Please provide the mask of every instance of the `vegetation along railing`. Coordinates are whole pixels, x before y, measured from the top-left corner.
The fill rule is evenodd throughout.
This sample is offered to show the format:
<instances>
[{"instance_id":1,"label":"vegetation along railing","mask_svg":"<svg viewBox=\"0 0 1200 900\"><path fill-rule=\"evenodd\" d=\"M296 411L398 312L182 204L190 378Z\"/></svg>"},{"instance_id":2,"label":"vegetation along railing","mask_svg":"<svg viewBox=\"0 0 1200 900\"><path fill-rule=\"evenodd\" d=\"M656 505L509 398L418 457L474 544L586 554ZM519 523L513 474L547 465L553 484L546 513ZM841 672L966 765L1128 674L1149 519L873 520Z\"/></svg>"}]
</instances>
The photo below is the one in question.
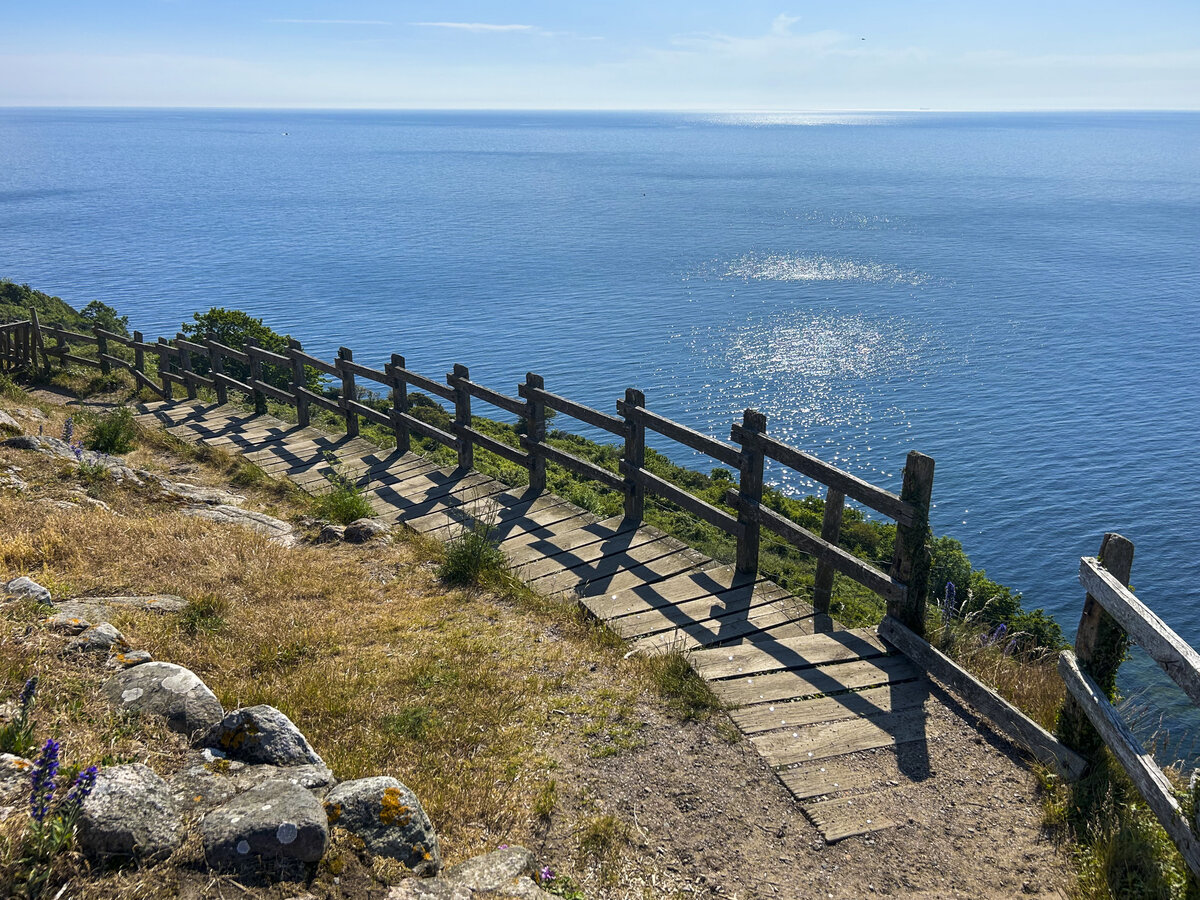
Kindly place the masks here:
<instances>
[{"instance_id":1,"label":"vegetation along railing","mask_svg":"<svg viewBox=\"0 0 1200 900\"><path fill-rule=\"evenodd\" d=\"M813 605L818 614L828 614L834 573L843 574L885 598L890 615L923 637L930 553L928 520L934 461L915 450L908 455L899 496L768 436L764 414L749 409L731 431L731 443L713 438L647 409L643 393L629 388L613 416L545 390L543 377L530 372L513 397L472 381L467 366L455 365L444 384L409 370L402 356L393 355L382 371L355 362L350 348L340 348L332 364L304 352L299 342L291 341L285 353L270 351L249 340L240 350L212 340L178 336L149 344L138 331L130 338L97 327L89 336L38 323L31 310L31 321L0 326L0 365L50 370L51 361L94 367L108 374L115 366L131 373L139 385L168 400L178 387L192 400L203 386L225 404L231 389L251 397L257 411L265 412L268 398L294 407L300 426L308 425L313 405L343 416L348 434L357 435L361 418L393 430L401 452L408 452L413 433L455 450L460 468L472 468L476 446L527 469L532 490L545 491L547 462L623 493L625 516L641 522L647 495L656 495L736 538L736 568L747 575L758 572L761 530L765 529L817 559ZM646 437L648 430L696 451L740 472L739 486L725 496L732 514L647 470ZM763 504L764 470L767 459L795 470L826 487L823 526L818 536ZM837 545L846 499L854 500L897 522L893 556L888 573L860 559ZM556 412L622 439L624 448L618 474L547 443L547 417ZM478 430L472 423L472 401L480 401L523 419L521 447L511 446ZM454 405L451 433L413 416L410 387ZM383 387L392 400L386 412L361 402L359 378ZM95 359L71 351L79 344L96 346ZM331 376L337 389L320 391L318 376ZM157 373L147 371L147 355L157 358ZM48 349L43 337L56 341Z\"/></svg>"},{"instance_id":2,"label":"vegetation along railing","mask_svg":"<svg viewBox=\"0 0 1200 900\"><path fill-rule=\"evenodd\" d=\"M1200 878L1200 843L1194 807L1190 822L1171 783L1113 705L1118 670L1132 639L1188 694L1194 703L1200 704L1200 656L1128 589L1134 550L1132 542L1118 534L1105 534L1098 558L1082 558L1078 577L1087 594L1074 648L1060 653L1058 668L1069 692L1060 717L1059 732L1064 742L1093 759L1107 745L1127 773L1149 807L1175 843L1192 872ZM1198 784L1193 776L1190 804L1196 806Z\"/></svg>"}]
</instances>

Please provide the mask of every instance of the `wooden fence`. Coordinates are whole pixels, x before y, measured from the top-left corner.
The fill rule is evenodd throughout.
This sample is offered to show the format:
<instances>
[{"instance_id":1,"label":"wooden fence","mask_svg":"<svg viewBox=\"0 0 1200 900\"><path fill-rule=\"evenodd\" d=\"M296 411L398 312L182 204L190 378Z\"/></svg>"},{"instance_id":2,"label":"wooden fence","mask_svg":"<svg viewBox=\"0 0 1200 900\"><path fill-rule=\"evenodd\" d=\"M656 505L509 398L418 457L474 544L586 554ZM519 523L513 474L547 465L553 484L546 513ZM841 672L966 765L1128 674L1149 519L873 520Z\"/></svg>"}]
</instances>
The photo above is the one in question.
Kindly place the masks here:
<instances>
[{"instance_id":1,"label":"wooden fence","mask_svg":"<svg viewBox=\"0 0 1200 900\"><path fill-rule=\"evenodd\" d=\"M226 403L231 389L252 399L257 410L264 412L268 398L294 407L300 426L308 425L312 406L343 415L348 435L358 435L360 419L394 430L399 450L407 452L413 433L455 450L460 467L471 468L476 446L528 470L531 488L544 492L548 462L623 493L625 515L641 522L647 494L679 506L737 539L736 566L741 573L757 574L763 528L818 560L813 599L816 613L828 613L834 573L842 573L885 598L889 614L919 635L924 635L929 561L929 512L934 460L915 451L908 454L900 496L883 489L768 436L765 415L750 409L731 430L730 443L707 436L647 409L643 392L629 388L612 415L547 391L542 377L530 372L513 397L472 381L467 366L456 365L443 384L408 369L403 356L393 355L382 371L354 362L352 350L342 347L332 364L308 354L293 340L284 354L248 342L241 348L182 335L149 343L136 331L131 338L96 327L90 335L39 324L32 309L29 321L0 326L0 367L49 371L52 364L94 367L107 374L117 367L130 373L139 385L169 400L177 387L193 400L202 386L213 391L219 403ZM697 451L740 472L739 485L726 496L734 515L648 471L645 461L648 430ZM764 469L767 459L800 472L826 487L823 527L816 535L763 504ZM857 501L897 522L893 559L887 573L837 545L846 498ZM549 410L610 433L625 445L618 474L547 443L546 421ZM472 422L474 400L522 418L524 425L521 447L513 447L478 431ZM453 431L447 432L413 416L410 387L453 405ZM392 401L386 412L360 402L360 378L382 388ZM309 388L309 369L333 378L336 389L320 392ZM94 358L74 352L79 345L96 348ZM147 355L157 358L156 374L146 370ZM244 380L229 375L229 363L237 363ZM207 375L197 370L196 360L206 360Z\"/></svg>"},{"instance_id":2,"label":"wooden fence","mask_svg":"<svg viewBox=\"0 0 1200 900\"><path fill-rule=\"evenodd\" d=\"M1117 534L1106 534L1098 558L1082 558L1078 577L1087 594L1074 649L1061 652L1057 666L1069 692L1060 721L1060 735L1080 752L1090 756L1106 745L1120 762L1150 808L1175 843L1193 873L1200 878L1200 841L1197 837L1198 823L1185 817L1173 786L1113 706L1117 671L1132 639L1180 686L1195 703L1200 704L1200 656L1128 589L1134 549L1132 542ZM1196 787L1193 783L1193 806L1196 799Z\"/></svg>"}]
</instances>

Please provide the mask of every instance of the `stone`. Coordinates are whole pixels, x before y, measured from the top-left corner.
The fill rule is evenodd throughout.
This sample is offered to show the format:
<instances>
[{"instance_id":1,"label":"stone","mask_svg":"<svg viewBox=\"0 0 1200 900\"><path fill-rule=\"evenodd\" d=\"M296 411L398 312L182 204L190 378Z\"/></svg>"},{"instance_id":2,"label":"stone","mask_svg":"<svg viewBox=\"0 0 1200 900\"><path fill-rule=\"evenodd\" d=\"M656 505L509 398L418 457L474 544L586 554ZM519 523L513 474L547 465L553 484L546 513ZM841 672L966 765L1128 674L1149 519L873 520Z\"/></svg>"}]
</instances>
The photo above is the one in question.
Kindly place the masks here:
<instances>
[{"instance_id":1,"label":"stone","mask_svg":"<svg viewBox=\"0 0 1200 900\"><path fill-rule=\"evenodd\" d=\"M521 877L531 875L534 870L535 861L532 852L521 846L509 846L459 863L447 869L443 876L447 879L476 891L491 891L503 894L513 888Z\"/></svg>"},{"instance_id":2,"label":"stone","mask_svg":"<svg viewBox=\"0 0 1200 900\"><path fill-rule=\"evenodd\" d=\"M419 878L406 878L398 885L390 888L385 900L472 900L474 892L468 888L439 877L425 879Z\"/></svg>"},{"instance_id":3,"label":"stone","mask_svg":"<svg viewBox=\"0 0 1200 900\"><path fill-rule=\"evenodd\" d=\"M0 487L8 488L18 492L28 491L29 485L12 470L9 470L0 474Z\"/></svg>"},{"instance_id":4,"label":"stone","mask_svg":"<svg viewBox=\"0 0 1200 900\"><path fill-rule=\"evenodd\" d=\"M435 875L441 870L441 860L438 836L415 794L396 779L383 776L344 781L328 793L325 799L325 807L330 825L345 829L361 839L371 854L398 860L420 876Z\"/></svg>"},{"instance_id":5,"label":"stone","mask_svg":"<svg viewBox=\"0 0 1200 900\"><path fill-rule=\"evenodd\" d=\"M285 781L303 788L313 794L319 801L336 781L328 767L312 765L281 767L269 765L253 765L225 758L218 750L206 749L190 756L187 765L168 779L173 794L182 807L188 810L208 811L264 781L273 780Z\"/></svg>"},{"instance_id":6,"label":"stone","mask_svg":"<svg viewBox=\"0 0 1200 900\"><path fill-rule=\"evenodd\" d=\"M64 632L71 635L77 635L92 627L92 621L79 615L73 604L62 604L54 614L47 618L46 623L49 628L55 631ZM68 610L63 607L70 607Z\"/></svg>"},{"instance_id":7,"label":"stone","mask_svg":"<svg viewBox=\"0 0 1200 900\"><path fill-rule=\"evenodd\" d=\"M172 730L187 735L204 734L223 718L225 712L216 697L194 673L184 667L164 662L148 662L120 672L104 683L103 690L109 700L123 710L139 714L161 716Z\"/></svg>"},{"instance_id":8,"label":"stone","mask_svg":"<svg viewBox=\"0 0 1200 900\"><path fill-rule=\"evenodd\" d=\"M183 840L185 834L181 812L166 783L143 763L104 768L98 775L93 790L83 803L78 822L78 839L80 848L90 857L102 859L115 856L159 859L168 856Z\"/></svg>"},{"instance_id":9,"label":"stone","mask_svg":"<svg viewBox=\"0 0 1200 900\"><path fill-rule=\"evenodd\" d=\"M344 533L344 540L353 543L365 543L377 537L388 534L390 530L388 525L375 519L369 518L359 518L346 527Z\"/></svg>"},{"instance_id":10,"label":"stone","mask_svg":"<svg viewBox=\"0 0 1200 900\"><path fill-rule=\"evenodd\" d=\"M219 722L212 726L202 739L201 745L218 749L232 759L250 763L262 763L280 766L317 765L324 766L324 762L290 719L276 708L265 704L233 710Z\"/></svg>"},{"instance_id":11,"label":"stone","mask_svg":"<svg viewBox=\"0 0 1200 900\"><path fill-rule=\"evenodd\" d=\"M110 621L113 614L121 609L130 609L163 613L177 613L183 611L187 605L183 598L175 595L147 595L141 596L87 597L57 602L55 614L50 617L48 624L55 626L71 620L82 620L94 625Z\"/></svg>"},{"instance_id":12,"label":"stone","mask_svg":"<svg viewBox=\"0 0 1200 900\"><path fill-rule=\"evenodd\" d=\"M0 804L7 805L16 803L22 800L29 791L33 763L28 759L9 753L0 753Z\"/></svg>"},{"instance_id":13,"label":"stone","mask_svg":"<svg viewBox=\"0 0 1200 900\"><path fill-rule=\"evenodd\" d=\"M131 650L129 651L119 651L114 653L108 661L108 665L113 668L126 669L152 661L152 656L148 651L142 650Z\"/></svg>"},{"instance_id":14,"label":"stone","mask_svg":"<svg viewBox=\"0 0 1200 900\"><path fill-rule=\"evenodd\" d=\"M288 860L310 863L318 862L328 847L329 834L325 813L320 801L304 788L281 779L270 779L220 805L201 819L200 831L208 864L216 868L242 868L259 860L273 861Z\"/></svg>"},{"instance_id":15,"label":"stone","mask_svg":"<svg viewBox=\"0 0 1200 900\"><path fill-rule=\"evenodd\" d=\"M180 510L185 514L228 525L240 525L265 535L274 543L287 547L295 546L296 540L291 524L260 512L249 510L226 504L219 504L212 506L190 506Z\"/></svg>"},{"instance_id":16,"label":"stone","mask_svg":"<svg viewBox=\"0 0 1200 900\"><path fill-rule=\"evenodd\" d=\"M26 576L22 576L8 582L5 587L5 593L9 598L20 599L28 599L45 604L50 604L52 600L51 591Z\"/></svg>"},{"instance_id":17,"label":"stone","mask_svg":"<svg viewBox=\"0 0 1200 900\"><path fill-rule=\"evenodd\" d=\"M23 435L23 429L17 421L10 415L4 411L0 409L0 432L8 432L15 435Z\"/></svg>"},{"instance_id":18,"label":"stone","mask_svg":"<svg viewBox=\"0 0 1200 900\"><path fill-rule=\"evenodd\" d=\"M245 496L218 488L202 486L184 482L172 482L159 476L149 476L156 481L169 500L200 505L219 505L240 506L245 500Z\"/></svg>"},{"instance_id":19,"label":"stone","mask_svg":"<svg viewBox=\"0 0 1200 900\"><path fill-rule=\"evenodd\" d=\"M77 652L122 652L130 647L121 632L110 623L105 622L90 627L84 631L74 640L68 644L67 650Z\"/></svg>"},{"instance_id":20,"label":"stone","mask_svg":"<svg viewBox=\"0 0 1200 900\"><path fill-rule=\"evenodd\" d=\"M316 539L316 543L330 543L342 541L346 531L346 527L330 524L326 524L321 529Z\"/></svg>"},{"instance_id":21,"label":"stone","mask_svg":"<svg viewBox=\"0 0 1200 900\"><path fill-rule=\"evenodd\" d=\"M0 442L0 447L23 450L32 450L36 451L41 449L41 443L39 438L28 435L19 435L14 437L8 438Z\"/></svg>"}]
</instances>

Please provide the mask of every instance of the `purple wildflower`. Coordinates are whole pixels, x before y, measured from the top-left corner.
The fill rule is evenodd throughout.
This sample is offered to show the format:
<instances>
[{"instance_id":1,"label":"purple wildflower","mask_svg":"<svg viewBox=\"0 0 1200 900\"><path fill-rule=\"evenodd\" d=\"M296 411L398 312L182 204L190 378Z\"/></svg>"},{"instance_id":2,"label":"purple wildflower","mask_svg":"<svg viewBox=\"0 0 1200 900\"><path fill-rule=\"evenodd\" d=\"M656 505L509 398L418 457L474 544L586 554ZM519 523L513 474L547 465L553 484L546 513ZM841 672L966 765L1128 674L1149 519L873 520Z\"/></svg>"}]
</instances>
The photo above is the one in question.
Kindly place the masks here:
<instances>
[{"instance_id":1,"label":"purple wildflower","mask_svg":"<svg viewBox=\"0 0 1200 900\"><path fill-rule=\"evenodd\" d=\"M545 865L539 871L539 880L543 883L551 881L555 878L555 873L549 865Z\"/></svg>"},{"instance_id":2,"label":"purple wildflower","mask_svg":"<svg viewBox=\"0 0 1200 900\"><path fill-rule=\"evenodd\" d=\"M27 709L34 699L38 683L38 677L33 675L25 684L19 696L19 703L22 709Z\"/></svg>"},{"instance_id":3,"label":"purple wildflower","mask_svg":"<svg viewBox=\"0 0 1200 900\"><path fill-rule=\"evenodd\" d=\"M1001 622L984 640L985 645L992 646L999 644L1004 638L1007 632L1007 625Z\"/></svg>"},{"instance_id":4,"label":"purple wildflower","mask_svg":"<svg viewBox=\"0 0 1200 900\"><path fill-rule=\"evenodd\" d=\"M1010 656L1014 654L1018 646L1016 638L1012 638L1006 646L1003 655Z\"/></svg>"},{"instance_id":5,"label":"purple wildflower","mask_svg":"<svg viewBox=\"0 0 1200 900\"><path fill-rule=\"evenodd\" d=\"M956 611L956 589L953 582L947 582L945 588L945 609L952 614Z\"/></svg>"},{"instance_id":6,"label":"purple wildflower","mask_svg":"<svg viewBox=\"0 0 1200 900\"><path fill-rule=\"evenodd\" d=\"M80 463L82 460L83 449L80 444L74 443L69 446L76 458Z\"/></svg>"},{"instance_id":7,"label":"purple wildflower","mask_svg":"<svg viewBox=\"0 0 1200 900\"><path fill-rule=\"evenodd\" d=\"M73 417L68 417L64 424L62 437L63 441L69 444L73 443L74 433L74 426Z\"/></svg>"},{"instance_id":8,"label":"purple wildflower","mask_svg":"<svg viewBox=\"0 0 1200 900\"><path fill-rule=\"evenodd\" d=\"M56 786L55 779L58 773L59 765L58 757L60 745L52 739L48 739L34 767L32 777L31 816L39 824L43 821L49 809Z\"/></svg>"},{"instance_id":9,"label":"purple wildflower","mask_svg":"<svg viewBox=\"0 0 1200 900\"><path fill-rule=\"evenodd\" d=\"M83 802L90 794L94 787L99 769L95 766L90 766L77 775L72 787L65 798L64 805L66 814L70 815L76 813L82 806Z\"/></svg>"}]
</instances>

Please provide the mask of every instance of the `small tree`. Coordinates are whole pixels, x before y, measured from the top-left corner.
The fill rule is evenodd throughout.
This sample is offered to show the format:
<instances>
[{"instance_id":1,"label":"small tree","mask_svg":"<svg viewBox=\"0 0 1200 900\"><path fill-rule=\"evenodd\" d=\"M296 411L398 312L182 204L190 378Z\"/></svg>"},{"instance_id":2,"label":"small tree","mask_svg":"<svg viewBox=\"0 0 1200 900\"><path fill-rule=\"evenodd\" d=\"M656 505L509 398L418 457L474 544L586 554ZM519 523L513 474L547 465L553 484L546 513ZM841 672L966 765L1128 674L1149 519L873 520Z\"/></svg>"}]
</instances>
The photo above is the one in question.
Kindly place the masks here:
<instances>
[{"instance_id":1,"label":"small tree","mask_svg":"<svg viewBox=\"0 0 1200 900\"><path fill-rule=\"evenodd\" d=\"M93 300L84 307L80 314L81 318L91 327L97 327L123 336L128 337L129 316L119 315L116 309L99 300Z\"/></svg>"},{"instance_id":2,"label":"small tree","mask_svg":"<svg viewBox=\"0 0 1200 900\"><path fill-rule=\"evenodd\" d=\"M286 355L290 338L273 330L260 318L256 318L241 310L214 307L204 313L193 313L193 322L182 324L181 331L187 337L194 340L202 340L209 337L218 342L239 350L243 348L248 339L254 339L263 349ZM290 386L291 371L264 362L263 381L286 390ZM229 375L243 381L249 377L248 366L230 359L225 365ZM306 366L306 387L315 391L322 389L323 375L316 370ZM195 371L205 375L209 368L208 361L198 357L194 361Z\"/></svg>"}]
</instances>

